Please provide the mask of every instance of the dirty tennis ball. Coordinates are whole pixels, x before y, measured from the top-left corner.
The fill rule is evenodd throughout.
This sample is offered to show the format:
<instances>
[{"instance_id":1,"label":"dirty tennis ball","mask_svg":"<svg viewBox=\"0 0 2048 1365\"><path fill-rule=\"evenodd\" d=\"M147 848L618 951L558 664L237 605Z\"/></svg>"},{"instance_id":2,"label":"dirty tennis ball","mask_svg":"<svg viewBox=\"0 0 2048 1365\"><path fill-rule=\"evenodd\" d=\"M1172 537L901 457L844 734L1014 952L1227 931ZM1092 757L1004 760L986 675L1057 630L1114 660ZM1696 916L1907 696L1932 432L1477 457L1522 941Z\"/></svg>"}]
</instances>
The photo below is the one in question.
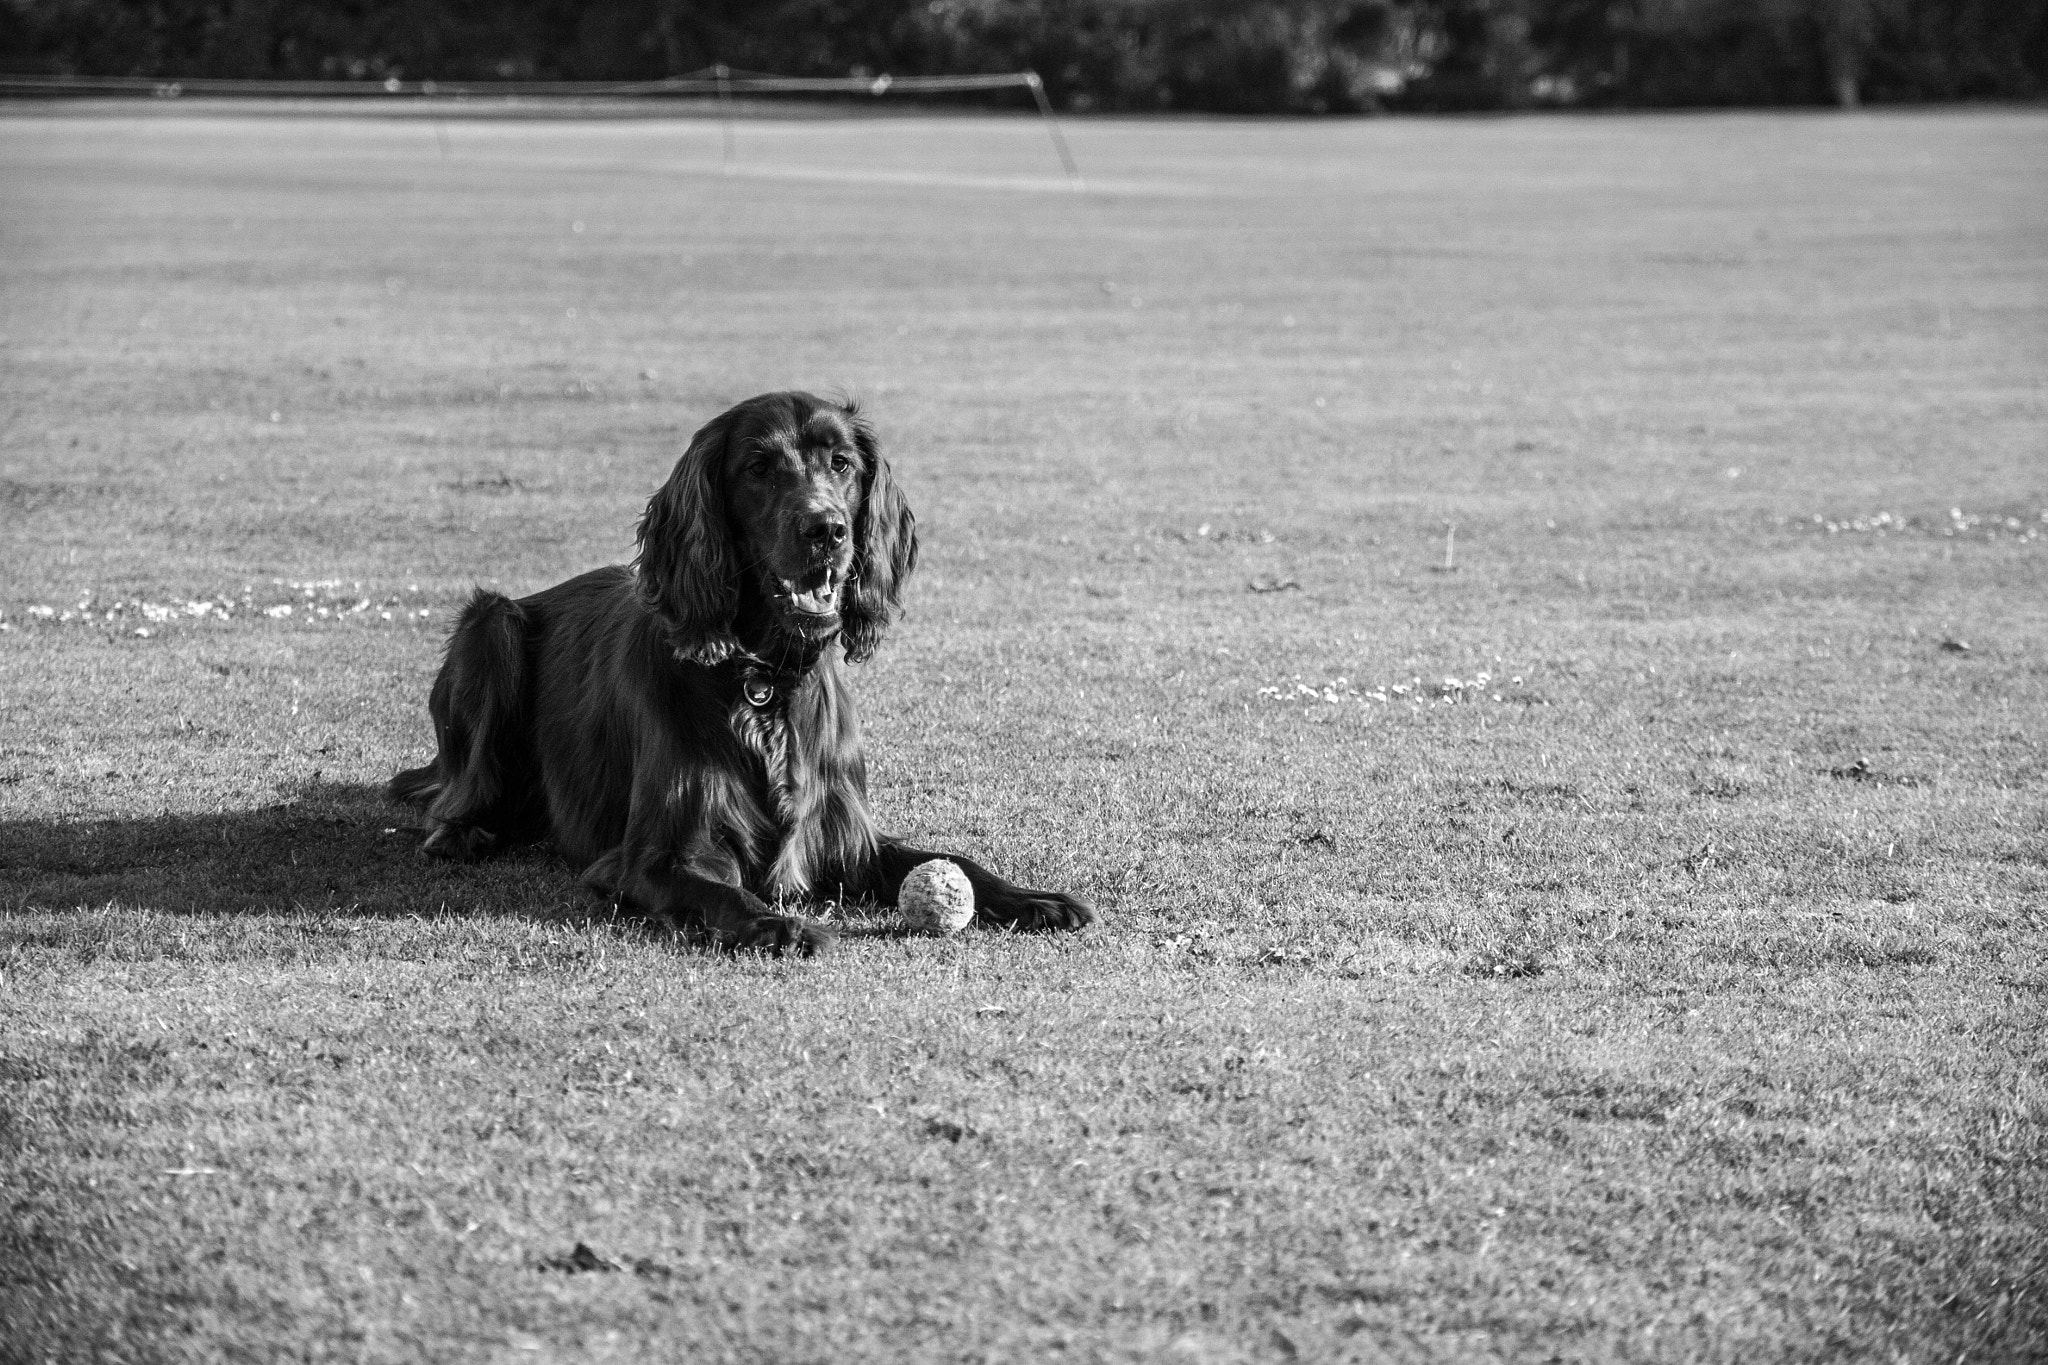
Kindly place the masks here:
<instances>
[{"instance_id":1,"label":"dirty tennis ball","mask_svg":"<svg viewBox=\"0 0 2048 1365\"><path fill-rule=\"evenodd\" d=\"M971 922L975 909L973 889L966 875L955 863L942 859L934 859L916 866L905 877L899 893L898 907L909 928L916 932L943 935L957 933Z\"/></svg>"}]
</instances>

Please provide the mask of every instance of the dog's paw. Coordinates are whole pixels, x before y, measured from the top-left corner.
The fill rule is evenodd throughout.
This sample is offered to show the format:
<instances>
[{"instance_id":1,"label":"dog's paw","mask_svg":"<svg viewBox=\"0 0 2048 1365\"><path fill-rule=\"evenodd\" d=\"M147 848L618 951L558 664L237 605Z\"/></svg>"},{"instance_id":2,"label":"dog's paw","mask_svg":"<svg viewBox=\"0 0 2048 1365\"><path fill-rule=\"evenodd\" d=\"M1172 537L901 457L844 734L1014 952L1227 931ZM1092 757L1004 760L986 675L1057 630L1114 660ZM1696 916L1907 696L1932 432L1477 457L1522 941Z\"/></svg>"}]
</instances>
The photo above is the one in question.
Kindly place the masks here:
<instances>
[{"instance_id":1,"label":"dog's paw","mask_svg":"<svg viewBox=\"0 0 2048 1365\"><path fill-rule=\"evenodd\" d=\"M600 855L588 865L578 877L578 882L586 891L602 900L617 901L620 896L621 886L625 879L622 870L623 857L621 849L614 848Z\"/></svg>"},{"instance_id":2,"label":"dog's paw","mask_svg":"<svg viewBox=\"0 0 2048 1365\"><path fill-rule=\"evenodd\" d=\"M811 957L826 951L835 942L836 936L823 927L798 918L768 915L753 920L720 936L724 946L735 952L762 952L777 957L788 955Z\"/></svg>"},{"instance_id":3,"label":"dog's paw","mask_svg":"<svg viewBox=\"0 0 2048 1365\"><path fill-rule=\"evenodd\" d=\"M1090 907L1076 898L1060 892L1011 888L1003 893L987 898L977 909L977 918L982 924L1024 932L1080 930L1093 922L1095 915Z\"/></svg>"},{"instance_id":4,"label":"dog's paw","mask_svg":"<svg viewBox=\"0 0 2048 1365\"><path fill-rule=\"evenodd\" d=\"M464 863L477 861L496 850L500 842L497 834L470 826L444 822L436 824L422 844L422 852L431 857Z\"/></svg>"}]
</instances>

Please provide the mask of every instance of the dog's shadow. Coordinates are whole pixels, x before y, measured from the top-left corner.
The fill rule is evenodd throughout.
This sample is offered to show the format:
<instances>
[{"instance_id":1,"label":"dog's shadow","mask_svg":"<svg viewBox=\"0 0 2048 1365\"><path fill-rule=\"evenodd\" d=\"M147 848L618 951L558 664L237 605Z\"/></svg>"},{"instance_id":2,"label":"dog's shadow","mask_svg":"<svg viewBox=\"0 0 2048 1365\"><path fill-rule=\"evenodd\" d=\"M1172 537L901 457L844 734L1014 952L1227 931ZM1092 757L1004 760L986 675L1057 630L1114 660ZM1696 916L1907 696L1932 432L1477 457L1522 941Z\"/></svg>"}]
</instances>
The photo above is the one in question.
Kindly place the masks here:
<instances>
[{"instance_id":1,"label":"dog's shadow","mask_svg":"<svg viewBox=\"0 0 2048 1365\"><path fill-rule=\"evenodd\" d=\"M288 801L229 813L97 819L0 821L0 913L115 908L195 915L325 912L372 917L468 914L538 920L576 920L613 916L610 906L585 891L566 862L543 845L514 847L477 864L453 864L423 855L420 815L370 785L314 781ZM855 907L838 907L828 915L833 931L845 937L893 936L901 932L889 915ZM826 907L800 907L798 912L816 916Z\"/></svg>"},{"instance_id":2,"label":"dog's shadow","mask_svg":"<svg viewBox=\"0 0 2048 1365\"><path fill-rule=\"evenodd\" d=\"M556 918L594 908L562 861L542 848L519 849L483 865L456 866L424 857L417 812L391 802L377 786L316 781L288 800L259 808L216 814L150 816L76 821L0 820L0 906L12 910L65 910L113 905L182 914L271 913L324 910L380 917L450 912L507 913Z\"/></svg>"}]
</instances>

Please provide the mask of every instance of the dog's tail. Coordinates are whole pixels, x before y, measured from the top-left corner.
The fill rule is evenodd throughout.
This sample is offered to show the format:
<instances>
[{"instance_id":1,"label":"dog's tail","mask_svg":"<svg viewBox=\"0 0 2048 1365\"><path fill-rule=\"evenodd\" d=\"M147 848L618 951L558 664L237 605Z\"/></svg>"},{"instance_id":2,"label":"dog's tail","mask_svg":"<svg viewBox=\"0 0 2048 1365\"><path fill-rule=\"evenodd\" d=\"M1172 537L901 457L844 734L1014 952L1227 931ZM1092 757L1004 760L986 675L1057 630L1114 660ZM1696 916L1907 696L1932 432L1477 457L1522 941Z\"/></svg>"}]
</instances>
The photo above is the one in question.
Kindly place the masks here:
<instances>
[{"instance_id":1,"label":"dog's tail","mask_svg":"<svg viewBox=\"0 0 2048 1365\"><path fill-rule=\"evenodd\" d=\"M464 608L449 639L446 656L428 701L437 739L437 757L427 765L400 771L386 788L393 800L427 806L430 817L466 828L496 823L507 795L505 791L507 747L523 743L520 731L527 666L527 619L520 605L498 593L478 588Z\"/></svg>"}]
</instances>

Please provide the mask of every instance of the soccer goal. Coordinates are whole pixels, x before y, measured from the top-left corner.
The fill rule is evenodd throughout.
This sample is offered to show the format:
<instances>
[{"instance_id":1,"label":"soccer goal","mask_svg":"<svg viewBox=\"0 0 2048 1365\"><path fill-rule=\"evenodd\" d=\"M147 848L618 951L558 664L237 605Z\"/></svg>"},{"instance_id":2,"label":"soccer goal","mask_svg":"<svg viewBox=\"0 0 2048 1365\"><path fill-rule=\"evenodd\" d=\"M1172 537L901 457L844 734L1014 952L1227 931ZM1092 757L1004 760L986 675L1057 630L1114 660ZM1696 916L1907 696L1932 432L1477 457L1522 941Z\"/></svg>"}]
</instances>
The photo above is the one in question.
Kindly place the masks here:
<instances>
[{"instance_id":1,"label":"soccer goal","mask_svg":"<svg viewBox=\"0 0 2048 1365\"><path fill-rule=\"evenodd\" d=\"M722 122L723 162L729 171L736 164L735 122L739 98L754 96L882 97L982 93L1016 89L1029 93L1065 175L1076 190L1086 186L1038 73L1031 71L963 75L792 77L738 70L719 64L681 75L638 82L524 81L346 80L276 80L262 79L0 75L0 96L121 96L172 99L183 97L244 97L264 99L337 98L374 100L547 101L714 99Z\"/></svg>"}]
</instances>

